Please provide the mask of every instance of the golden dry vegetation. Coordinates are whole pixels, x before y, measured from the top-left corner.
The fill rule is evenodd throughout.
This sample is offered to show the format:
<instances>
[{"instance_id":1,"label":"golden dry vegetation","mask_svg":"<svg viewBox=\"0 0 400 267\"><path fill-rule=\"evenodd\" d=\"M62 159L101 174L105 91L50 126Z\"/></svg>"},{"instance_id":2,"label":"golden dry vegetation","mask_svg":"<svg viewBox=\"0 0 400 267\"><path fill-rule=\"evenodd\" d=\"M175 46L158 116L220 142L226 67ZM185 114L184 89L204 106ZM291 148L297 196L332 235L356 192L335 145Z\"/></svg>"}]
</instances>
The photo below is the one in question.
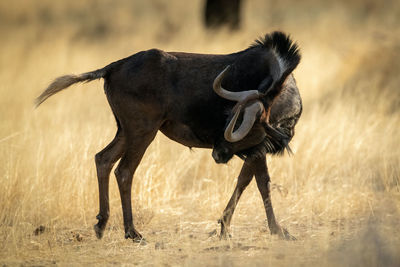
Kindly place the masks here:
<instances>
[{"instance_id":1,"label":"golden dry vegetation","mask_svg":"<svg viewBox=\"0 0 400 267\"><path fill-rule=\"evenodd\" d=\"M130 1L126 0L52 1L5 0L0 2L0 118L0 262L3 266L24 265L155 265L218 266L266 265L367 266L400 266L400 260L400 99L400 6L398 1L268 1L254 0L245 2L243 12L243 28L238 32L206 32L201 23L202 1ZM304 102L304 112L296 128L297 132L292 144L295 155L268 158L273 187L273 203L278 219L298 240L293 242L281 241L268 233L261 198L253 181L244 193L233 218L231 240L223 241L209 233L218 228L217 221L233 191L241 163L237 157L224 166L213 163L210 150L195 149L191 151L159 134L148 150L135 175L133 187L133 200L135 223L148 242L147 246L141 246L123 238L122 214L117 186L113 174L110 181L111 217L103 240L97 240L92 229L98 209L98 196L94 157L113 137L116 130L114 119L103 93L102 81L76 86L52 98L38 109L33 109L33 100L54 77L71 72L79 73L96 69L116 60L142 50L155 47L166 50L208 53L228 53L244 49L258 36L276 29L287 31L300 44L303 60L295 72ZM43 233L33 234L42 225Z\"/></svg>"}]
</instances>

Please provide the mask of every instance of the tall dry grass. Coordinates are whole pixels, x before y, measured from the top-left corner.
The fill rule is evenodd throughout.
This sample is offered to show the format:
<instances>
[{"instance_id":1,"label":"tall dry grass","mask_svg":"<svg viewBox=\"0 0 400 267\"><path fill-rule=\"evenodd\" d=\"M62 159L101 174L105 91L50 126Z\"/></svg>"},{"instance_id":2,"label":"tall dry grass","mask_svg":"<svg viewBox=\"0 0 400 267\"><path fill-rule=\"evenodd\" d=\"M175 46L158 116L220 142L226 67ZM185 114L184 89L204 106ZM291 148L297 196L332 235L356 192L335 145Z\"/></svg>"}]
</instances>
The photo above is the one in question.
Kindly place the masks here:
<instances>
[{"instance_id":1,"label":"tall dry grass","mask_svg":"<svg viewBox=\"0 0 400 267\"><path fill-rule=\"evenodd\" d=\"M395 265L399 263L400 233L397 226L400 216L400 115L400 78L399 5L394 1L385 1L382 6L370 1L340 1L328 4L315 1L245 1L243 28L238 32L206 32L201 25L201 1L139 1L27 1L17 0L0 2L0 31L2 37L0 55L0 172L4 175L0 181L0 262L6 264L59 264L63 265L92 263L129 265L135 263L181 265L284 265L317 263L321 265ZM295 73L304 101L304 111L292 144L296 155L267 158L273 185L273 203L278 219L299 241L283 242L271 237L265 227L265 216L260 196L254 183L245 191L233 219L233 240L221 243L216 236L208 237L207 233L218 227L216 223L232 192L242 161L234 159L226 165L216 165L211 158L211 151L196 149L191 151L159 134L147 151L135 175L133 187L133 204L136 224L150 243L144 248L123 240L122 214L115 178L110 180L111 219L104 240L97 241L92 230L98 208L97 182L93 157L112 139L117 128L103 93L102 81L76 86L52 98L37 110L33 108L33 100L54 77L71 72L79 73L95 69L138 51L155 47L167 50L209 53L227 53L243 49L259 36L276 28L290 33L300 43L303 59ZM32 233L41 225L46 228L38 237Z\"/></svg>"}]
</instances>

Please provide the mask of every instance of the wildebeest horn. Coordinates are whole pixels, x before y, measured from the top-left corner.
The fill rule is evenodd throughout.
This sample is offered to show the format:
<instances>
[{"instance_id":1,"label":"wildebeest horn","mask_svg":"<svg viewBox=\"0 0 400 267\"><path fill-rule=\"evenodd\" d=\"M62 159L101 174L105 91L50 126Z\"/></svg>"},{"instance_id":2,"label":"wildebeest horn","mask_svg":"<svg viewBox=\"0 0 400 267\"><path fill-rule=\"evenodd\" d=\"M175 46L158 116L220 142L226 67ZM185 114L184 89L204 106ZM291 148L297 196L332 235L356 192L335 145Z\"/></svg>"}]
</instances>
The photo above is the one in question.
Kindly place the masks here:
<instances>
[{"instance_id":1,"label":"wildebeest horn","mask_svg":"<svg viewBox=\"0 0 400 267\"><path fill-rule=\"evenodd\" d=\"M224 135L225 139L230 142L235 142L239 141L245 137L249 132L253 126L254 123L258 114L264 110L264 107L261 101L255 101L254 103L244 108L244 112L243 119L242 123L236 131L233 131L237 120L239 115L241 111L241 107L237 108L235 113L233 117L226 128Z\"/></svg>"},{"instance_id":2,"label":"wildebeest horn","mask_svg":"<svg viewBox=\"0 0 400 267\"><path fill-rule=\"evenodd\" d=\"M222 81L230 67L230 65L228 65L215 79L213 84L213 88L216 94L223 98L233 101L241 102L247 99L252 98L257 98L261 95L260 94L257 90L252 90L236 92L232 92L225 89L221 86Z\"/></svg>"}]
</instances>

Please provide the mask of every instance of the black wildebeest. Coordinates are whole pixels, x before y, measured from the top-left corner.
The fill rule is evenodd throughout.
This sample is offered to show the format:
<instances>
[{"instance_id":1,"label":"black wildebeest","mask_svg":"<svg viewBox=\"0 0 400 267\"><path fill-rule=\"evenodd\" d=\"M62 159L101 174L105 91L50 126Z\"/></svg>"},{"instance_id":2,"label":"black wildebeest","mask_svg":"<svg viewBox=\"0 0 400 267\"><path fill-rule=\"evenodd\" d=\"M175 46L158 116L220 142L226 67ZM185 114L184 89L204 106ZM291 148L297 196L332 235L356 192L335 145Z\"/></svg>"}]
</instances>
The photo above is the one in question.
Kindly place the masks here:
<instances>
[{"instance_id":1,"label":"black wildebeest","mask_svg":"<svg viewBox=\"0 0 400 267\"><path fill-rule=\"evenodd\" d=\"M291 235L276 222L270 198L270 180L266 163L266 153L277 153L282 151L287 145L294 133L294 127L301 113L301 99L293 77L291 73L301 60L297 46L288 36L280 32L273 32L258 40L248 48L236 53L224 55L196 54L176 52L166 52L155 49L140 52L110 64L101 69L77 75L68 75L57 78L36 100L37 107L49 97L75 83L103 78L105 93L117 123L118 128L115 139L95 156L98 180L100 212L97 216L98 222L94 227L97 237L101 239L109 217L109 174L115 162L121 159L115 171L122 204L125 233L125 237L138 241L143 238L134 227L131 208L131 188L133 175L145 151L159 130L171 139L188 147L213 148L213 157L218 162L226 162L235 154L243 158L244 162L235 190L220 220L221 226L221 237L226 237L233 212L242 192L254 176L263 200L271 233L286 239L293 239ZM242 121L237 127L236 120Z\"/></svg>"}]
</instances>

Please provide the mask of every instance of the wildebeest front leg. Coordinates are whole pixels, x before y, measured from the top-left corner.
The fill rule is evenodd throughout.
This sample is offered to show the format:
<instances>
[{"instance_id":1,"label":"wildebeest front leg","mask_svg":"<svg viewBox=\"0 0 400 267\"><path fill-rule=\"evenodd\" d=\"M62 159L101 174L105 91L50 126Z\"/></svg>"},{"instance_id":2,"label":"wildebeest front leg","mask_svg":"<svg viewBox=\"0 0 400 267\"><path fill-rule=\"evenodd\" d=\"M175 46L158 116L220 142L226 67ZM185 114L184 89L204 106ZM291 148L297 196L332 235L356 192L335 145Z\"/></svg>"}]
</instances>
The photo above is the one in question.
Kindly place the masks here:
<instances>
[{"instance_id":1,"label":"wildebeest front leg","mask_svg":"<svg viewBox=\"0 0 400 267\"><path fill-rule=\"evenodd\" d=\"M120 193L123 215L125 234L125 238L131 238L135 242L141 242L143 239L141 235L135 228L133 222L131 202L131 191L133 175L143 156L147 147L155 137L157 130L146 135L136 136L126 136L127 143L126 148L119 164L115 171L115 173Z\"/></svg>"},{"instance_id":2,"label":"wildebeest front leg","mask_svg":"<svg viewBox=\"0 0 400 267\"><path fill-rule=\"evenodd\" d=\"M221 228L220 239L226 239L229 235L229 228L232 217L237 204L241 196L241 195L252 179L254 174L251 162L244 161L243 165L234 191L223 213L223 215L219 222L221 224Z\"/></svg>"},{"instance_id":3,"label":"wildebeest front leg","mask_svg":"<svg viewBox=\"0 0 400 267\"><path fill-rule=\"evenodd\" d=\"M271 234L277 234L281 238L287 240L296 240L296 238L290 235L288 231L280 226L276 221L271 201L270 190L270 176L269 176L265 157L255 159L255 176L258 188L261 194L266 212L268 224Z\"/></svg>"},{"instance_id":4,"label":"wildebeest front leg","mask_svg":"<svg viewBox=\"0 0 400 267\"><path fill-rule=\"evenodd\" d=\"M124 139L121 134L119 129L116 135L112 142L108 145L100 152L96 154L95 159L97 172L99 191L99 203L100 209L99 214L95 217L98 219L98 223L94 227L97 238L102 238L104 231L108 221L109 215L109 176L112 168L115 163L121 156L123 151L124 143Z\"/></svg>"}]
</instances>

